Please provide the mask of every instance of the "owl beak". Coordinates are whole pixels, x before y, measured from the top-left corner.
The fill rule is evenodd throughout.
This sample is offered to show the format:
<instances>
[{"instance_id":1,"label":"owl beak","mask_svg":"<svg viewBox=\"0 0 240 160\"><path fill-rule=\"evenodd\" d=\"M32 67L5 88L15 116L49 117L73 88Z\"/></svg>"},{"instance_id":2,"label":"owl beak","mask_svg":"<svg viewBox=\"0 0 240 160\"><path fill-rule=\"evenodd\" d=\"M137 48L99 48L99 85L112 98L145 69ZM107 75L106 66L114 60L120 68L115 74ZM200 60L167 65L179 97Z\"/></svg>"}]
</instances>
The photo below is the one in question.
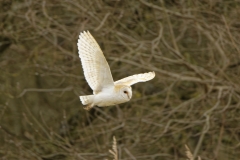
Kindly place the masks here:
<instances>
[{"instance_id":1,"label":"owl beak","mask_svg":"<svg viewBox=\"0 0 240 160\"><path fill-rule=\"evenodd\" d=\"M131 98L131 96L128 92L127 95L130 100Z\"/></svg>"}]
</instances>

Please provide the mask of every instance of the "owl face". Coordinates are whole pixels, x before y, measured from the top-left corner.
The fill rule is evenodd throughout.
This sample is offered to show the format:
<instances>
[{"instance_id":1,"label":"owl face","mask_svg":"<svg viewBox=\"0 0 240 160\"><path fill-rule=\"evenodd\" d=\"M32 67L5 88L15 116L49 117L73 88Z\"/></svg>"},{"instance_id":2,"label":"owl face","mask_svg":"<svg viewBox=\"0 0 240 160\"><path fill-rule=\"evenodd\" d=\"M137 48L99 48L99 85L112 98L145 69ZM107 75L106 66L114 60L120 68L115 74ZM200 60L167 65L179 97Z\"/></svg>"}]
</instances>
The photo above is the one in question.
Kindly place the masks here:
<instances>
[{"instance_id":1,"label":"owl face","mask_svg":"<svg viewBox=\"0 0 240 160\"><path fill-rule=\"evenodd\" d=\"M132 90L130 86L123 86L120 91L120 95L126 100L130 100L132 96Z\"/></svg>"}]
</instances>

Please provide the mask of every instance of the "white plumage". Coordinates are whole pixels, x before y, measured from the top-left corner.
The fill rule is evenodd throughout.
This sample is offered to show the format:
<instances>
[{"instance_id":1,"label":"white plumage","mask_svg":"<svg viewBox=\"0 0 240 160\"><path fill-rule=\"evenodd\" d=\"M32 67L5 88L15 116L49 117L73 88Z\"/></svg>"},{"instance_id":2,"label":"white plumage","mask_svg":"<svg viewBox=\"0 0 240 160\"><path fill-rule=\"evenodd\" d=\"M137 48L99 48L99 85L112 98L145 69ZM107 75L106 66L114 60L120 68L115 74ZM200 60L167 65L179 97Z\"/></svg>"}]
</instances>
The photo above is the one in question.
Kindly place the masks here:
<instances>
[{"instance_id":1,"label":"white plumage","mask_svg":"<svg viewBox=\"0 0 240 160\"><path fill-rule=\"evenodd\" d=\"M150 80L155 77L155 73L151 72L140 74L133 75L114 82L112 76L109 66L103 54L103 53L98 44L89 31L84 32L80 33L77 45L78 45L79 55L86 80L93 91L93 95L81 96L80 95L80 99L83 105L88 105L84 108L88 110L95 105L100 106L98 107L109 106L114 105L126 102L130 100L132 96L132 92L131 85L140 82L145 82Z\"/></svg>"}]
</instances>

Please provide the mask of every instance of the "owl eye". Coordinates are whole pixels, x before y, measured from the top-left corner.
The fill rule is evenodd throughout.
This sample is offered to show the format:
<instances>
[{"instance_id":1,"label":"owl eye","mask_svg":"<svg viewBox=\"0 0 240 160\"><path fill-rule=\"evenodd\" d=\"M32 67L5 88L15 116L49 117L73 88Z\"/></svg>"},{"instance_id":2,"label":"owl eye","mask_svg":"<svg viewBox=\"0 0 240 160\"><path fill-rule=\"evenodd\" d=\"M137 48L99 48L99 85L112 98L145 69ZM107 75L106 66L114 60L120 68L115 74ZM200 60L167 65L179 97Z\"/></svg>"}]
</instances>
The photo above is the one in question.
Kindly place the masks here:
<instances>
[{"instance_id":1,"label":"owl eye","mask_svg":"<svg viewBox=\"0 0 240 160\"><path fill-rule=\"evenodd\" d=\"M125 91L123 92L126 94L129 92Z\"/></svg>"}]
</instances>

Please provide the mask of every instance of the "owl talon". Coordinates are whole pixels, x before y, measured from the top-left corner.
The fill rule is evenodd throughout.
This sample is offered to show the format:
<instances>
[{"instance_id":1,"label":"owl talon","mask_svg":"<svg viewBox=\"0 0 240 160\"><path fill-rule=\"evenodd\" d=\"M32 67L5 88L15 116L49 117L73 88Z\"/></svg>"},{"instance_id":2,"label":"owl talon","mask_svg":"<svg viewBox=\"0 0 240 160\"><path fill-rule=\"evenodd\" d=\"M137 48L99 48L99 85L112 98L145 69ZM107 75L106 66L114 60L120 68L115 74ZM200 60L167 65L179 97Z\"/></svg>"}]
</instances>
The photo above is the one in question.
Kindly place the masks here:
<instances>
[{"instance_id":1,"label":"owl talon","mask_svg":"<svg viewBox=\"0 0 240 160\"><path fill-rule=\"evenodd\" d=\"M88 111L92 109L93 107L93 105L89 104L91 105L84 106L83 108Z\"/></svg>"}]
</instances>

